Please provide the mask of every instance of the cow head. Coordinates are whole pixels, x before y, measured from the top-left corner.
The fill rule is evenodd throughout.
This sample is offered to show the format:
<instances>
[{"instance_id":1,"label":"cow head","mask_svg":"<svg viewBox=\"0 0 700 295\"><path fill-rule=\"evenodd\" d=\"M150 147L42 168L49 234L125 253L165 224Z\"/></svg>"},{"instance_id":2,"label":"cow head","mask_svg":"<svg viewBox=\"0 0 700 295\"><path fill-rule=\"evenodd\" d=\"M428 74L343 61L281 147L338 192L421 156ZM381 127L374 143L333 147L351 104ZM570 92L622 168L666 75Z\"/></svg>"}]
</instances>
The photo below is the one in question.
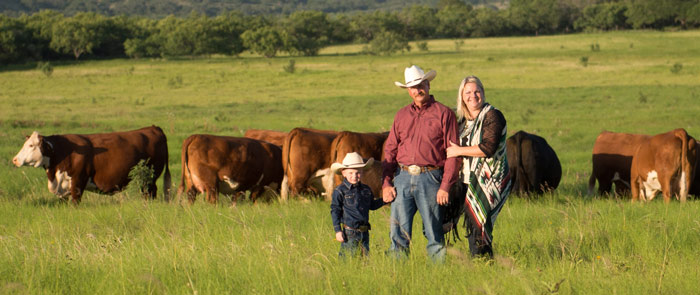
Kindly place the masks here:
<instances>
[{"instance_id":1,"label":"cow head","mask_svg":"<svg viewBox=\"0 0 700 295\"><path fill-rule=\"evenodd\" d=\"M46 154L46 146L50 146L49 143L44 141L44 137L38 134L35 130L30 136L28 136L22 148L12 160L13 164L18 167L25 165L37 167L44 166L48 166L50 158Z\"/></svg>"}]
</instances>

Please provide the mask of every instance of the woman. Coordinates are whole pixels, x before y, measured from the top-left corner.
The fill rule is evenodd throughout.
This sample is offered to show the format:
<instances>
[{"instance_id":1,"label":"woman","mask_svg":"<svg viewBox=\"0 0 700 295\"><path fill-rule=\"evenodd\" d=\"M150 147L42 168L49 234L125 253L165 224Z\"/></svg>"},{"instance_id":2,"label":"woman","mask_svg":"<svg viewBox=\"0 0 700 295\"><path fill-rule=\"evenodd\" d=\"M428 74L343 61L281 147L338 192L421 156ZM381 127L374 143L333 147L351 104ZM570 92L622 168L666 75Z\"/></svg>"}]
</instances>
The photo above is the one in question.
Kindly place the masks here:
<instances>
[{"instance_id":1,"label":"woman","mask_svg":"<svg viewBox=\"0 0 700 295\"><path fill-rule=\"evenodd\" d=\"M502 113L497 109L485 102L485 95L482 82L476 76L468 76L461 82L458 94L457 105L457 115L460 141L460 145L451 142L447 150L447 158L462 156L463 162L461 178L466 185L465 214L465 222L470 249L472 256L485 255L492 256L492 232L496 218L506 200L511 187L509 171L506 155L506 121Z\"/></svg>"}]
</instances>

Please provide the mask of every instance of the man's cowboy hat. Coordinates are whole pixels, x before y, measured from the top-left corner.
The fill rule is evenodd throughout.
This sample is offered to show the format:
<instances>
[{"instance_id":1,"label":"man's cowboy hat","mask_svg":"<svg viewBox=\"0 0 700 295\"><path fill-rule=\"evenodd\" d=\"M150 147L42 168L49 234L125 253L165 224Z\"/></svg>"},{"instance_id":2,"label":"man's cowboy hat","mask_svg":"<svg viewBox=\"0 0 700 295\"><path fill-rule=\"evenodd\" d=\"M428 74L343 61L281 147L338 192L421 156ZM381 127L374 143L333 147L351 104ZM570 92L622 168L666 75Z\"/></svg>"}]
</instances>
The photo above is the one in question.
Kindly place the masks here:
<instances>
[{"instance_id":1,"label":"man's cowboy hat","mask_svg":"<svg viewBox=\"0 0 700 295\"><path fill-rule=\"evenodd\" d=\"M365 169L373 164L374 160L375 159L371 158L365 162L364 162L362 157L356 152L346 154L346 155L341 163L333 163L330 170L339 175L343 169L353 168L354 169Z\"/></svg>"},{"instance_id":2,"label":"man's cowboy hat","mask_svg":"<svg viewBox=\"0 0 700 295\"><path fill-rule=\"evenodd\" d=\"M402 88L406 88L415 86L419 84L425 80L432 81L436 76L436 71L432 70L426 73L419 67L413 64L410 68L405 68L404 74L405 78L405 85L397 81L396 80L395 85Z\"/></svg>"}]
</instances>

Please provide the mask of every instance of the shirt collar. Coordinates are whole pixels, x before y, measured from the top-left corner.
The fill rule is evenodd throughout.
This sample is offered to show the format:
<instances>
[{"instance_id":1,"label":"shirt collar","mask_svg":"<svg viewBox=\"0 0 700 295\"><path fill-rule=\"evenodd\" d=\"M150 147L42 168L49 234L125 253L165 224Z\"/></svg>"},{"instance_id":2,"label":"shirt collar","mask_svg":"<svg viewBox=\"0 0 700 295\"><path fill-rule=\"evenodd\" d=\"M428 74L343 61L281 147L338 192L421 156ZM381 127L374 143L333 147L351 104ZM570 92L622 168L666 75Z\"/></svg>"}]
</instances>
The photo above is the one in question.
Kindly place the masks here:
<instances>
[{"instance_id":1,"label":"shirt collar","mask_svg":"<svg viewBox=\"0 0 700 295\"><path fill-rule=\"evenodd\" d=\"M349 182L344 176L343 178L343 184L349 189L354 187L358 185L357 184L353 184L349 183Z\"/></svg>"},{"instance_id":2,"label":"shirt collar","mask_svg":"<svg viewBox=\"0 0 700 295\"><path fill-rule=\"evenodd\" d=\"M426 109L432 105L435 101L434 96L432 95L430 95L428 99L424 102L422 107L420 108L414 103L416 102L412 102L411 106L414 111L418 111L422 109Z\"/></svg>"}]
</instances>

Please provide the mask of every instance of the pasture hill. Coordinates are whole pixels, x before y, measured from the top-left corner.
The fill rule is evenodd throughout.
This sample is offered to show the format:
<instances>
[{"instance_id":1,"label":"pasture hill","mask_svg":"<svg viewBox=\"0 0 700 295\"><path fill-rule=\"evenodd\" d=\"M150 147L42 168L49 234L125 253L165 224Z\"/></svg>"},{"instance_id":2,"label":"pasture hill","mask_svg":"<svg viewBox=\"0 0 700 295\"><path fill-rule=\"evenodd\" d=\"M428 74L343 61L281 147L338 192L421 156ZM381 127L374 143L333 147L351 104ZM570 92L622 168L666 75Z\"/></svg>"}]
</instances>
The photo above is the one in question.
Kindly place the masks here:
<instances>
[{"instance_id":1,"label":"pasture hill","mask_svg":"<svg viewBox=\"0 0 700 295\"><path fill-rule=\"evenodd\" d=\"M17 66L0 68L0 159L0 216L0 289L7 293L56 294L222 294L347 294L695 294L700 271L700 201L631 203L628 197L585 196L594 139L603 130L654 135L680 127L700 139L700 30L679 32L627 31L556 36L427 40L427 48L388 56L360 55L364 44L332 46L320 50L318 56L278 56L270 59L246 52L237 57L124 59L55 62L52 71ZM14 168L10 161L33 130L45 135L120 131L159 125L167 136L172 183L179 183L181 143L187 136L200 133L240 137L249 128L288 131L295 127L372 132L389 130L396 111L411 102L407 93L392 83L402 81L404 68L413 64L438 72L430 88L439 102L454 107L459 81L473 73L484 82L486 100L504 112L509 136L521 129L544 137L560 157L563 174L558 190L530 200L511 195L500 214L494 232L494 260L471 259L465 238L450 245L446 263L434 266L425 255L426 240L416 228L409 260L395 261L382 254L389 246L389 206L371 212L372 237L368 259L338 260L328 203L322 200L257 203L243 201L234 206L222 195L217 206L198 201L193 206L180 201L144 201L133 188L111 196L85 193L79 207L69 206L48 192L45 170L31 167Z\"/></svg>"}]
</instances>

